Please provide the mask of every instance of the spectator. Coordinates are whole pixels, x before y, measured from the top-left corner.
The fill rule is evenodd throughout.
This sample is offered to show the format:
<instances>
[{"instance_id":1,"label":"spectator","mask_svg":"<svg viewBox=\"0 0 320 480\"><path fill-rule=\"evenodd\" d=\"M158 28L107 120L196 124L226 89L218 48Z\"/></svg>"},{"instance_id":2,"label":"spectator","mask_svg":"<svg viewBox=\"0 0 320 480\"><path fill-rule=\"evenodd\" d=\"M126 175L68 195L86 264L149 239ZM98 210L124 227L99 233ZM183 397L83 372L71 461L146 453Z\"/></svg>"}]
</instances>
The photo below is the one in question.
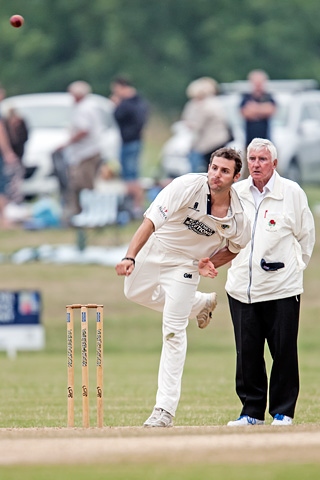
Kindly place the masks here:
<instances>
[{"instance_id":1,"label":"spectator","mask_svg":"<svg viewBox=\"0 0 320 480\"><path fill-rule=\"evenodd\" d=\"M199 274L213 279L217 273L215 267L225 264L237 255L250 239L250 226L232 186L239 178L242 163L239 153L232 149L221 149L213 153L208 173L183 175L175 179L160 192L145 213L143 221L131 240L125 257L116 267L117 274L125 276L125 294L128 299L162 313L163 317L163 345L158 378L158 388L155 409L143 425L147 427L171 427L180 397L181 381L186 354L187 343L186 330L190 318L196 318L199 328L204 328L209 324L212 312L216 305L216 294L197 292Z\"/></svg>"},{"instance_id":2,"label":"spectator","mask_svg":"<svg viewBox=\"0 0 320 480\"><path fill-rule=\"evenodd\" d=\"M10 170L10 179L7 186L7 194L10 201L19 204L23 199L22 184L25 171L22 162L22 156L23 158L25 144L28 139L28 129L25 121L14 108L9 108L4 117L4 123L9 141L10 141L11 146L19 161L15 163L11 169L8 169L8 175Z\"/></svg>"},{"instance_id":3,"label":"spectator","mask_svg":"<svg viewBox=\"0 0 320 480\"><path fill-rule=\"evenodd\" d=\"M132 214L134 218L141 218L143 212L144 194L143 189L140 183L140 159L142 148L142 135L148 116L148 106L146 101L138 92L128 79L121 77L116 77L111 84L111 89L112 93L111 98L115 105L114 115L119 127L122 140L122 145L120 158L122 171L121 175L127 187L128 195L132 197L133 201L133 205Z\"/></svg>"},{"instance_id":4,"label":"spectator","mask_svg":"<svg viewBox=\"0 0 320 480\"><path fill-rule=\"evenodd\" d=\"M202 77L190 83L186 92L190 100L186 104L182 113L182 120L186 122L192 133L193 137L192 146L190 156L191 171L197 173L207 170L212 152L226 145L230 140L230 131L223 105L217 95L218 89L217 83L214 79L207 77Z\"/></svg>"},{"instance_id":5,"label":"spectator","mask_svg":"<svg viewBox=\"0 0 320 480\"><path fill-rule=\"evenodd\" d=\"M14 167L19 166L19 160L17 156L12 149L3 118L2 118L0 114L0 227L7 228L11 226L11 224L8 220L5 215L5 209L7 205L9 200L8 195L8 187L10 180L11 172L16 168ZM5 91L0 85L0 103L5 96Z\"/></svg>"},{"instance_id":6,"label":"spectator","mask_svg":"<svg viewBox=\"0 0 320 480\"><path fill-rule=\"evenodd\" d=\"M64 152L67 161L69 173L68 177L69 187L67 194L66 216L67 223L73 215L77 214L81 211L80 200L80 192L84 189L93 189L101 161L99 141L102 125L99 113L93 104L90 99L91 87L87 82L81 81L75 81L68 86L68 91L72 96L75 103L71 121L69 139L54 152Z\"/></svg>"},{"instance_id":7,"label":"spectator","mask_svg":"<svg viewBox=\"0 0 320 480\"><path fill-rule=\"evenodd\" d=\"M25 143L28 139L28 129L27 125L25 121L14 108L8 108L8 109L4 117L4 121L9 139L13 150L20 160L21 162L24 152Z\"/></svg>"},{"instance_id":8,"label":"spectator","mask_svg":"<svg viewBox=\"0 0 320 480\"><path fill-rule=\"evenodd\" d=\"M276 110L276 104L272 95L267 92L267 87L268 75L262 70L253 70L248 75L248 79L251 85L251 92L246 93L243 95L240 107L241 114L245 121L245 146L247 147L254 138L260 138L271 139L270 130L270 119L274 114ZM242 173L243 178L248 177L248 171L247 162L244 162L244 167Z\"/></svg>"},{"instance_id":9,"label":"spectator","mask_svg":"<svg viewBox=\"0 0 320 480\"><path fill-rule=\"evenodd\" d=\"M276 172L277 154L275 147L268 139L255 138L248 146L247 157L250 177L234 185L245 211L252 223L251 241L232 262L228 272L226 287L234 330L237 356L236 377L236 390L242 404L241 414L237 420L228 422L229 426L257 425L264 423L268 389L269 393L269 412L273 419L272 425L291 425L299 392L299 378L297 344L300 304L300 296L303 291L303 271L307 266L311 256L315 240L314 221L304 192L297 183L283 178ZM272 367L270 377L269 388L264 357L265 342L267 342L272 358Z\"/></svg>"}]
</instances>

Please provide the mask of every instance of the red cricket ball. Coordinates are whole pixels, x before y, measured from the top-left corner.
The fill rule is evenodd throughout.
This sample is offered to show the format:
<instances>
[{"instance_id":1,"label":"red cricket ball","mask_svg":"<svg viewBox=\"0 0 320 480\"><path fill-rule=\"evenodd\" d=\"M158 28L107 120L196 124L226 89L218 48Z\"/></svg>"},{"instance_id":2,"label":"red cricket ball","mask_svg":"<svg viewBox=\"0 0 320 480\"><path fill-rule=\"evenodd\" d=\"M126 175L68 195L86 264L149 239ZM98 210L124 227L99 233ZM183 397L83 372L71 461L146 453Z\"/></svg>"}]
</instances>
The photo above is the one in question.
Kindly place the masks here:
<instances>
[{"instance_id":1,"label":"red cricket ball","mask_svg":"<svg viewBox=\"0 0 320 480\"><path fill-rule=\"evenodd\" d=\"M16 15L11 16L10 21L11 25L16 28L18 28L22 26L24 22L24 18L20 15L16 14Z\"/></svg>"}]
</instances>

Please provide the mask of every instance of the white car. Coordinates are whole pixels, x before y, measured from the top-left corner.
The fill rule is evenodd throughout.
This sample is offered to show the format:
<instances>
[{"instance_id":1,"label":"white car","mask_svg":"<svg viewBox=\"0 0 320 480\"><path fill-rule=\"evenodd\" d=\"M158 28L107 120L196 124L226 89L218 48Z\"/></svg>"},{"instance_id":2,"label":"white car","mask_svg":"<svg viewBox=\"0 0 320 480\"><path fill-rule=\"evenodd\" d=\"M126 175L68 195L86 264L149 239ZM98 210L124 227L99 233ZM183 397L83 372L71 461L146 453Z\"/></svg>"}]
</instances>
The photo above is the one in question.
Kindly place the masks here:
<instances>
[{"instance_id":1,"label":"white car","mask_svg":"<svg viewBox=\"0 0 320 480\"><path fill-rule=\"evenodd\" d=\"M7 97L1 103L1 111L3 115L10 108L15 108L25 120L29 129L29 138L25 146L25 152L22 160L26 170L26 175L22 186L24 196L28 198L46 194L54 194L58 192L58 179L53 173L52 151L65 142L67 138L73 103L73 97L68 93L37 93ZM101 135L101 153L104 161L119 160L119 154L121 142L119 130L113 116L113 105L110 100L100 95L92 94L91 98L100 112L104 129Z\"/></svg>"},{"instance_id":2,"label":"white car","mask_svg":"<svg viewBox=\"0 0 320 480\"><path fill-rule=\"evenodd\" d=\"M278 169L279 173L286 177L296 181L301 184L308 183L320 183L320 91L305 91L292 94L283 94L276 96L276 100L278 107L278 111L271 124L271 137L277 148L278 152Z\"/></svg>"},{"instance_id":3,"label":"white car","mask_svg":"<svg viewBox=\"0 0 320 480\"><path fill-rule=\"evenodd\" d=\"M278 154L278 165L277 169L280 174L299 183L320 183L320 90L315 89L316 85L314 81L306 81L279 81L269 82L269 89L272 93L277 104L277 110L271 122L271 139L277 148ZM249 87L247 82L236 82L232 84L222 84L226 93L222 94L220 98L224 102L230 126L233 132L234 139L229 145L245 152L245 144L244 123L239 111L242 91L248 91ZM179 158L179 169L185 173L190 169L188 157L188 150L191 140L191 133L180 125L179 130L174 130L173 135L163 147L162 156L162 162L164 173L170 172L170 168L174 168ZM178 147L183 144L183 148Z\"/></svg>"}]
</instances>

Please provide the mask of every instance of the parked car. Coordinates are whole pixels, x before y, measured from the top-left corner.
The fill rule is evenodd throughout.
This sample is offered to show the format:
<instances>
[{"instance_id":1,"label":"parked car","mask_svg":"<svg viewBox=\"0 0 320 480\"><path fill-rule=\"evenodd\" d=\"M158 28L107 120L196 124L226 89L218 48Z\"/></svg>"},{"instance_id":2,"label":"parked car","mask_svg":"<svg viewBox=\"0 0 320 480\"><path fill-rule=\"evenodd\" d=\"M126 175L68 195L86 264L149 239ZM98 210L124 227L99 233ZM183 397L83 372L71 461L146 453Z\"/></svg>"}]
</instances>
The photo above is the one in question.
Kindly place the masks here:
<instances>
[{"instance_id":1,"label":"parked car","mask_svg":"<svg viewBox=\"0 0 320 480\"><path fill-rule=\"evenodd\" d=\"M1 103L1 112L3 113L10 108L15 108L25 120L29 129L29 138L25 146L25 152L22 160L26 169L26 173L22 188L26 198L47 194L55 194L58 190L58 181L53 172L52 152L67 139L73 103L73 97L67 93L39 93L14 96L5 98ZM92 94L91 98L101 115L103 130L101 134L101 153L104 160L118 160L121 140L118 128L113 117L113 105L110 100L100 95Z\"/></svg>"},{"instance_id":2,"label":"parked car","mask_svg":"<svg viewBox=\"0 0 320 480\"><path fill-rule=\"evenodd\" d=\"M313 80L306 81L281 81L269 82L270 90L273 94L277 104L277 110L271 122L271 138L277 148L278 154L278 173L301 184L320 182L320 90L316 90L317 85ZM244 152L245 146L244 123L239 111L242 91L248 91L248 82L235 82L235 84L223 84L224 88L221 98L224 102L234 140L228 144ZM162 155L162 163L165 176L177 162L179 158L179 168L185 172L190 170L187 147L191 145L191 133L186 127L180 126L178 130L175 124L173 134L163 148ZM178 149L181 144L183 148Z\"/></svg>"}]
</instances>

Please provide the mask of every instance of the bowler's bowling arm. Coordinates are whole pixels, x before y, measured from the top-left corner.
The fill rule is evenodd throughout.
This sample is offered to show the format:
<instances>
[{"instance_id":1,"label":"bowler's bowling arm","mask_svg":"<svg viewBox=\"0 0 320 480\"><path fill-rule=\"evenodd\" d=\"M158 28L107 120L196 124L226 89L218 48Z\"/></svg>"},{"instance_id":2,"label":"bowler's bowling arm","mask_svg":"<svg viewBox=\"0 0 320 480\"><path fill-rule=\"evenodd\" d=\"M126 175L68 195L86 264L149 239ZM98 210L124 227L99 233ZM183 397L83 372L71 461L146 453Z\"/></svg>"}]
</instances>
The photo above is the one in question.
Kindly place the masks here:
<instances>
[{"instance_id":1,"label":"bowler's bowling arm","mask_svg":"<svg viewBox=\"0 0 320 480\"><path fill-rule=\"evenodd\" d=\"M215 268L218 268L232 261L237 255L237 253L234 253L230 251L227 247L224 247L216 253L211 257L210 256L210 261L213 263Z\"/></svg>"},{"instance_id":2,"label":"bowler's bowling arm","mask_svg":"<svg viewBox=\"0 0 320 480\"><path fill-rule=\"evenodd\" d=\"M138 253L148 240L151 235L155 230L153 222L149 218L145 218L133 236L130 242L126 255L126 257L135 258Z\"/></svg>"}]
</instances>

